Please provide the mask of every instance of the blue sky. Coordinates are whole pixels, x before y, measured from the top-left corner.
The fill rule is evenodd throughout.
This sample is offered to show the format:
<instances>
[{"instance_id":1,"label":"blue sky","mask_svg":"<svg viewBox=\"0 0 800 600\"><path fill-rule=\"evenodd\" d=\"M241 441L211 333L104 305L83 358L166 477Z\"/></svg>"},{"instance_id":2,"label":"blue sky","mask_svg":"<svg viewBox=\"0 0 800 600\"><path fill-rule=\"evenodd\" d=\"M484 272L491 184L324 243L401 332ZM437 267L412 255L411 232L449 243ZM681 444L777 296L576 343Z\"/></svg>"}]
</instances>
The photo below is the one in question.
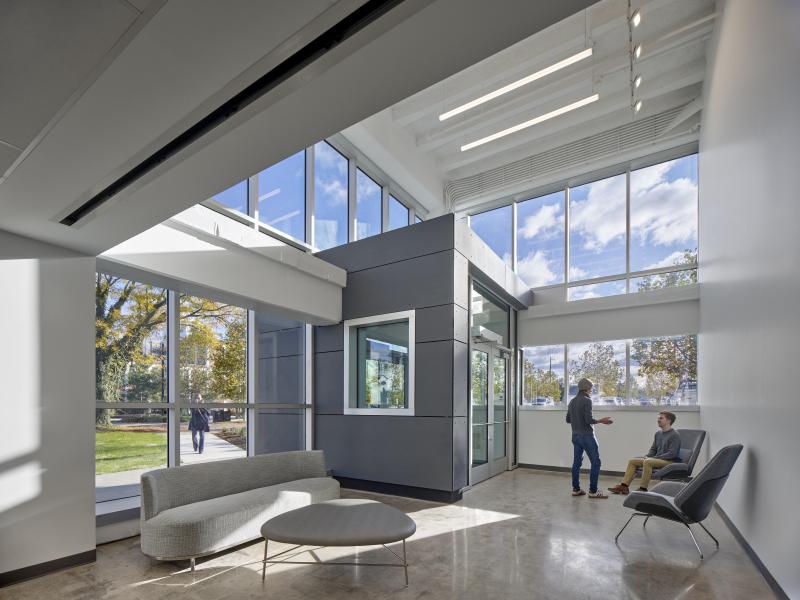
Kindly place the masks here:
<instances>
[{"instance_id":1,"label":"blue sky","mask_svg":"<svg viewBox=\"0 0 800 600\"><path fill-rule=\"evenodd\" d=\"M260 221L277 229L299 240L305 240L305 151L303 150L276 164L258 173L258 215Z\"/></svg>"},{"instance_id":2,"label":"blue sky","mask_svg":"<svg viewBox=\"0 0 800 600\"><path fill-rule=\"evenodd\" d=\"M348 208L348 160L327 143L323 141L315 144L315 246L322 250L346 243L348 236L347 214Z\"/></svg>"},{"instance_id":3,"label":"blue sky","mask_svg":"<svg viewBox=\"0 0 800 600\"><path fill-rule=\"evenodd\" d=\"M357 169L356 194L356 239L361 239L381 233L382 191L380 186L362 171Z\"/></svg>"},{"instance_id":4,"label":"blue sky","mask_svg":"<svg viewBox=\"0 0 800 600\"><path fill-rule=\"evenodd\" d=\"M489 246L494 252L504 260L506 264L511 265L512 242L512 209L510 205L475 215L470 216L470 226Z\"/></svg>"}]
</instances>

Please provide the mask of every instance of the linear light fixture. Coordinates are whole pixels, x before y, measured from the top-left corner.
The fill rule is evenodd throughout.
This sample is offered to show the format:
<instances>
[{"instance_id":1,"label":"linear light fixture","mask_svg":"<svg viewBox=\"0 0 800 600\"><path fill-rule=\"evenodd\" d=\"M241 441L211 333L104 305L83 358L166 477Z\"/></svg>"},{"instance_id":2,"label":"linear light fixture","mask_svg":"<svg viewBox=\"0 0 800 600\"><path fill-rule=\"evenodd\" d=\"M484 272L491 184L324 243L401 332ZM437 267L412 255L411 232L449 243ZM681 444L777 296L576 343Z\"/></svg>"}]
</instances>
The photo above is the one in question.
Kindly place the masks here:
<instances>
[{"instance_id":1,"label":"linear light fixture","mask_svg":"<svg viewBox=\"0 0 800 600\"><path fill-rule=\"evenodd\" d=\"M439 115L439 120L444 121L448 119L512 91L591 56L593 52L592 47L587 49L534 73L498 89L449 111Z\"/></svg>"},{"instance_id":2,"label":"linear light fixture","mask_svg":"<svg viewBox=\"0 0 800 600\"><path fill-rule=\"evenodd\" d=\"M582 99L578 101L537 117L493 134L461 146L460 150L463 152L522 130L566 113L586 105L593 103L599 99L599 94L593 94L593 95Z\"/></svg>"}]
</instances>

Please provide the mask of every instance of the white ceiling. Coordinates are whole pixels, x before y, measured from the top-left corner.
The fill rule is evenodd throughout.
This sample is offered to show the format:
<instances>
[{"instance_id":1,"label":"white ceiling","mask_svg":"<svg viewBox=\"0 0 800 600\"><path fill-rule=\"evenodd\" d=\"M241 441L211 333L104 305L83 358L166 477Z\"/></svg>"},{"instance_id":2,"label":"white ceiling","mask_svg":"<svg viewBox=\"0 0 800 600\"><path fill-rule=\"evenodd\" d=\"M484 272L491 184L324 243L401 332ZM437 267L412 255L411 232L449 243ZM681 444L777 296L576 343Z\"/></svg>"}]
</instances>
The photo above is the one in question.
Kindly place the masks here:
<instances>
[{"instance_id":1,"label":"white ceiling","mask_svg":"<svg viewBox=\"0 0 800 600\"><path fill-rule=\"evenodd\" d=\"M59 224L60 219L295 51L363 4L365 0L274 0L270 2L199 0L74 0L68 3L49 0L13 0L0 4L0 103L0 229L96 255L308 145L335 133L559 21L592 3L588 0L563 0L557 3L533 3L526 0L505 0L504 12L483 0L407 0L129 187L73 228Z\"/></svg>"},{"instance_id":2,"label":"white ceiling","mask_svg":"<svg viewBox=\"0 0 800 600\"><path fill-rule=\"evenodd\" d=\"M479 189L483 200L491 201L511 189L502 171L524 159L556 151L582 139L588 152L590 138L640 122L644 123L659 114L670 113L672 122L660 126L649 139L640 132L640 145L656 147L668 132L674 144L697 138L703 83L706 71L706 50L715 19L715 0L669 0L633 1L633 9L641 9L642 23L633 30L633 44L642 44L643 53L632 69L644 79L635 96L644 103L638 115L632 110L629 53L628 6L626 0L604 0L394 105L389 112L394 125L413 137L417 150L425 154L451 188L479 178L485 183ZM591 46L593 56L441 123L438 115L568 57ZM463 153L460 146L574 102L598 92L599 101ZM602 147L593 155L580 156L581 168L586 172L595 158L609 160L609 154L621 156L622 148ZM471 211L480 209L480 202L472 198ZM517 189L537 182L513 182ZM498 190L488 189L488 179ZM459 210L458 197L452 209Z\"/></svg>"}]
</instances>

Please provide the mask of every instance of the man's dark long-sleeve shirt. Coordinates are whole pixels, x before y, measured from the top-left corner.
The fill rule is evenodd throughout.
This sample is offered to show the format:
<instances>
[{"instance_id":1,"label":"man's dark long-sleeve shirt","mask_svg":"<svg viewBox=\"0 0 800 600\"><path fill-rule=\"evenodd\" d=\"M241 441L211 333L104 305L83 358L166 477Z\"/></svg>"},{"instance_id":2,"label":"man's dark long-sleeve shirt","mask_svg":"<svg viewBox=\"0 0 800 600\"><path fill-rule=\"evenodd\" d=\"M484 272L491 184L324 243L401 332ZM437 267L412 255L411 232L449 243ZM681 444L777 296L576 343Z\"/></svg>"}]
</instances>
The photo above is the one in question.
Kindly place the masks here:
<instances>
[{"instance_id":1,"label":"man's dark long-sleeve shirt","mask_svg":"<svg viewBox=\"0 0 800 600\"><path fill-rule=\"evenodd\" d=\"M573 434L589 435L593 435L594 431L593 426L598 421L592 417L592 404L591 397L587 394L583 392L579 392L569 403L566 418L566 422L571 424Z\"/></svg>"},{"instance_id":2,"label":"man's dark long-sleeve shirt","mask_svg":"<svg viewBox=\"0 0 800 600\"><path fill-rule=\"evenodd\" d=\"M647 454L648 457L658 458L665 460L675 461L679 460L679 452L681 445L680 437L677 431L671 429L665 432L659 431L655 433L653 444Z\"/></svg>"}]
</instances>

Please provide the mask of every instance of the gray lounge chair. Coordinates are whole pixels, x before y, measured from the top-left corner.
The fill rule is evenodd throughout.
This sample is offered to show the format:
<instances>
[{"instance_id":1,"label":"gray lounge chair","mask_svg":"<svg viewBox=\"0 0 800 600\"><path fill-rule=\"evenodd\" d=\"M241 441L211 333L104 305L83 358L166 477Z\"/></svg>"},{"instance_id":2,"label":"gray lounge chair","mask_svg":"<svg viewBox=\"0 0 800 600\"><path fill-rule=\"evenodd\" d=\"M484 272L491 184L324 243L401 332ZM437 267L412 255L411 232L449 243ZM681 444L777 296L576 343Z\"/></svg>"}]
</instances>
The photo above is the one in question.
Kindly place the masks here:
<instances>
[{"instance_id":1,"label":"gray lounge chair","mask_svg":"<svg viewBox=\"0 0 800 600\"><path fill-rule=\"evenodd\" d=\"M634 514L627 521L615 538L615 543L631 521L636 516L645 516L644 527L650 517L654 516L682 523L686 526L702 560L703 554L689 525L698 523L719 547L719 542L702 523L710 512L744 446L739 444L723 447L690 483L673 482L663 482L656 485L650 492L632 492L626 498L623 505L634 510Z\"/></svg>"},{"instance_id":2,"label":"gray lounge chair","mask_svg":"<svg viewBox=\"0 0 800 600\"><path fill-rule=\"evenodd\" d=\"M691 479L692 472L704 440L706 435L705 430L679 429L678 432L680 436L681 443L681 447L679 451L679 462L675 462L653 471L653 479L663 481L670 480L687 481ZM636 477L641 477L641 469L637 469Z\"/></svg>"}]
</instances>

